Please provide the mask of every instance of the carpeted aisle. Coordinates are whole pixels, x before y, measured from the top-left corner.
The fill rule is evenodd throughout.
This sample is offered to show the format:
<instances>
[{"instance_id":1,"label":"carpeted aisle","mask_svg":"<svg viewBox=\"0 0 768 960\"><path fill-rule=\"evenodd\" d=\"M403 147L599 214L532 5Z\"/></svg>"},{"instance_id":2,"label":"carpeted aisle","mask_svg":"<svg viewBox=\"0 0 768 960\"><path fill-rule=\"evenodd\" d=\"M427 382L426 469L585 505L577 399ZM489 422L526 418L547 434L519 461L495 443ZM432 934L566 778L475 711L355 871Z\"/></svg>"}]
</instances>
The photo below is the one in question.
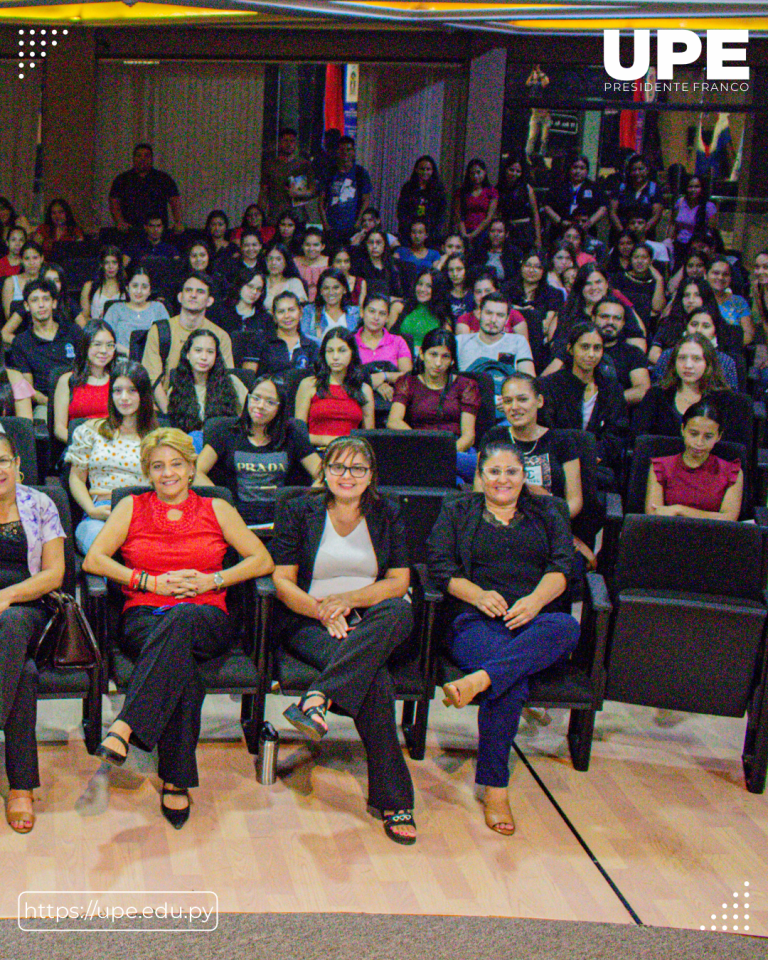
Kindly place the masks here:
<instances>
[{"instance_id":1,"label":"carpeted aisle","mask_svg":"<svg viewBox=\"0 0 768 960\"><path fill-rule=\"evenodd\" d=\"M678 929L511 919L391 916L351 914L222 914L217 930L207 933L21 932L14 920L0 920L0 956L6 960L132 960L158 960L173 957L191 960L222 958L229 960L604 960L765 960L768 950L766 939Z\"/></svg>"}]
</instances>

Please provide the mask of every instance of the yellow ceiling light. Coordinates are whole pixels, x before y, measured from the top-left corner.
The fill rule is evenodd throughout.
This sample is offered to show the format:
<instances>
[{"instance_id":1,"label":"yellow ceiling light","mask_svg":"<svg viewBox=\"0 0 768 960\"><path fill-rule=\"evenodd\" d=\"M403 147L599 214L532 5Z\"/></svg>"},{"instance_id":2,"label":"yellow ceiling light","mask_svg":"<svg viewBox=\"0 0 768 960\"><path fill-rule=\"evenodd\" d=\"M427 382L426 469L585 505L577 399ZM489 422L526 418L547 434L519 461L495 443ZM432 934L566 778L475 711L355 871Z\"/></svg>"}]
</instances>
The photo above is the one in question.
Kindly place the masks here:
<instances>
[{"instance_id":1,"label":"yellow ceiling light","mask_svg":"<svg viewBox=\"0 0 768 960\"><path fill-rule=\"evenodd\" d=\"M499 26L518 31L530 31L543 32L552 31L597 32L609 29L632 30L640 28L653 30L662 29L685 29L698 32L714 29L746 29L752 31L768 31L768 17L750 17L721 19L696 17L672 18L602 19L579 18L571 20L545 19L500 22Z\"/></svg>"},{"instance_id":2,"label":"yellow ceiling light","mask_svg":"<svg viewBox=\"0 0 768 960\"><path fill-rule=\"evenodd\" d=\"M248 18L261 18L261 14L255 11L218 9L177 5L172 3L138 2L132 5L120 2L91 2L85 3L37 6L0 7L0 21L18 21L22 22L39 21L58 23L70 22L87 24L111 22L115 23L166 20L226 20Z\"/></svg>"}]
</instances>

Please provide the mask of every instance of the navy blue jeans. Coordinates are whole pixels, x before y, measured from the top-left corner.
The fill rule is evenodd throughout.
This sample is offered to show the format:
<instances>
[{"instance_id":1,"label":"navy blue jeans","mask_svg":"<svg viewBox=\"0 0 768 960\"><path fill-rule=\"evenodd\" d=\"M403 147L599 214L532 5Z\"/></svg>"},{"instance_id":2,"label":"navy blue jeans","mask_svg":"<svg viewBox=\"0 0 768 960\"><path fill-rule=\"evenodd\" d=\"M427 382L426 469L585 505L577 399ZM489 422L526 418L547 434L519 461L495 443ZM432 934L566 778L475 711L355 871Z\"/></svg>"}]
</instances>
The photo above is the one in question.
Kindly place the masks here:
<instances>
[{"instance_id":1,"label":"navy blue jeans","mask_svg":"<svg viewBox=\"0 0 768 960\"><path fill-rule=\"evenodd\" d=\"M575 648L581 631L578 622L567 613L542 613L517 631L510 631L501 619L492 619L477 611L460 614L453 623L447 638L448 647L455 662L467 673L485 669L491 680L491 687L478 698L479 710L478 719L479 739L476 778L477 784L494 787L506 787L509 779L509 754L517 732L522 708L528 696L528 677L549 667Z\"/></svg>"}]
</instances>

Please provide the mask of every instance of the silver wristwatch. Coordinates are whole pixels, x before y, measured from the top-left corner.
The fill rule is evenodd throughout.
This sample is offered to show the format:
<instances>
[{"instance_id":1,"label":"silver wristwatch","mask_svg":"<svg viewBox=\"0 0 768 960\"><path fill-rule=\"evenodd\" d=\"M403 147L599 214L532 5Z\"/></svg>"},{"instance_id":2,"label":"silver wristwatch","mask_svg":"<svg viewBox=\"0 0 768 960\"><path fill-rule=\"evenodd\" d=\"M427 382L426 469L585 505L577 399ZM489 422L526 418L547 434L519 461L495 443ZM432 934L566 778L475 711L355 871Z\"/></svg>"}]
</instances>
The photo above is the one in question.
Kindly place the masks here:
<instances>
[{"instance_id":1,"label":"silver wristwatch","mask_svg":"<svg viewBox=\"0 0 768 960\"><path fill-rule=\"evenodd\" d=\"M216 590L221 590L224 588L223 571L219 571L214 573L213 577Z\"/></svg>"}]
</instances>

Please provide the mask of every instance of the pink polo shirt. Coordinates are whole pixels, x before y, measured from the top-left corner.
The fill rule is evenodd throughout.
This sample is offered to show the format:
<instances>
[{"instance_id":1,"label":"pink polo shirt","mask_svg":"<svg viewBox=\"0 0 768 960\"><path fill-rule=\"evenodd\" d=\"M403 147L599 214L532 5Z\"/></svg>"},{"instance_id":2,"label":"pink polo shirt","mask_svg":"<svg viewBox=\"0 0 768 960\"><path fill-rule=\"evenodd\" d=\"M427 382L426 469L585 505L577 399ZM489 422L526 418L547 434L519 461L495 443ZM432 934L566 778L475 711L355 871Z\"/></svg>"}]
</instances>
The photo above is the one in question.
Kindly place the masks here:
<instances>
[{"instance_id":1,"label":"pink polo shirt","mask_svg":"<svg viewBox=\"0 0 768 960\"><path fill-rule=\"evenodd\" d=\"M395 335L385 329L381 340L377 348L372 350L361 341L360 330L355 335L362 365L363 364L386 361L393 363L396 367L400 358L412 359L407 343L401 336Z\"/></svg>"}]
</instances>

